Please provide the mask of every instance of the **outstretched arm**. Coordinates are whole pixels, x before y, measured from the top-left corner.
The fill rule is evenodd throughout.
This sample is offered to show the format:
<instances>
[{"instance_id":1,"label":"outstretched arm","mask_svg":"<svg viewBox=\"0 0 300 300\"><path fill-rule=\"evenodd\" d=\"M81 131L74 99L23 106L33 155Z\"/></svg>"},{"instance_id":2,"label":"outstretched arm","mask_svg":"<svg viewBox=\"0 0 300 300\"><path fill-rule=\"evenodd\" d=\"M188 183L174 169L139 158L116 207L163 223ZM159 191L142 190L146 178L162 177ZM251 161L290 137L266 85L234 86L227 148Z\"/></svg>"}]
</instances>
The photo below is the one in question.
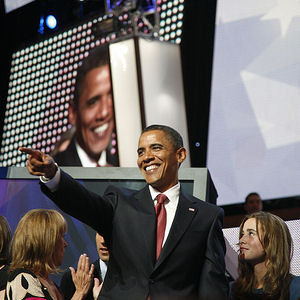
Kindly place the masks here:
<instances>
[{"instance_id":1,"label":"outstretched arm","mask_svg":"<svg viewBox=\"0 0 300 300\"><path fill-rule=\"evenodd\" d=\"M37 176L44 176L45 178L52 179L55 175L57 171L57 166L55 163L54 159L49 155L45 154L42 152L38 150L33 149L29 148L21 147L18 149L23 153L24 153L28 155L27 162L27 168L30 174Z\"/></svg>"},{"instance_id":2,"label":"outstretched arm","mask_svg":"<svg viewBox=\"0 0 300 300\"><path fill-rule=\"evenodd\" d=\"M20 151L28 155L27 168L30 174L37 176L42 176L41 185L42 192L47 196L61 209L65 212L78 219L82 222L90 226L99 232L109 240L109 236L111 232L111 228L113 215L113 204L111 199L117 199L113 194L110 198L101 196L88 190L81 184L58 168L54 160L51 156L47 155L40 151L28 148L21 147Z\"/></svg>"}]
</instances>

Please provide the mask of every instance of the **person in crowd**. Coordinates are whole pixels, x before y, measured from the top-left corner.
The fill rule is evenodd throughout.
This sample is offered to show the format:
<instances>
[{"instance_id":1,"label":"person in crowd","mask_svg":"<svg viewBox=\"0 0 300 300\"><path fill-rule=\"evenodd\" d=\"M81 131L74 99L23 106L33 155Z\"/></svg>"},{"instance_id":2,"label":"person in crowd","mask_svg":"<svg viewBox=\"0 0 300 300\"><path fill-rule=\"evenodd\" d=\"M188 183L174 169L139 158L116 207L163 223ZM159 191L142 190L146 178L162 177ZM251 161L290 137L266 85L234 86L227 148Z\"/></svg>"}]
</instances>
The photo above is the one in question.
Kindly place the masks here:
<instances>
[{"instance_id":1,"label":"person in crowd","mask_svg":"<svg viewBox=\"0 0 300 300\"><path fill-rule=\"evenodd\" d=\"M5 291L6 286L8 277L8 270L10 259L10 250L11 240L12 236L11 229L5 217L1 215L0 216L0 300L4 299Z\"/></svg>"},{"instance_id":2,"label":"person in crowd","mask_svg":"<svg viewBox=\"0 0 300 300\"><path fill-rule=\"evenodd\" d=\"M196 299L214 300L228 299L228 286L225 274L225 264L224 259L225 245L222 231L223 209L201 200L183 191L178 180L178 169L187 156L180 133L172 128L164 125L151 125L144 129L139 139L137 153L137 164L147 184L142 190L138 191L110 186L102 196L89 191L79 183L57 167L53 158L37 150L26 148L19 148L22 152L28 154L27 169L33 175L42 176L42 191L47 195L64 211L92 227L104 237L110 252L109 265L99 299L171 300Z\"/></svg>"},{"instance_id":3,"label":"person in crowd","mask_svg":"<svg viewBox=\"0 0 300 300\"><path fill-rule=\"evenodd\" d=\"M264 212L256 212L245 217L240 226L239 243L240 248L238 266L238 277L232 285L230 297L231 300L241 299L245 300L250 299L267 299L290 300L298 300L300 296L300 277L294 276L290 273L290 265L292 253L292 239L288 227L282 219L270 213Z\"/></svg>"},{"instance_id":4,"label":"person in crowd","mask_svg":"<svg viewBox=\"0 0 300 300\"><path fill-rule=\"evenodd\" d=\"M260 195L256 192L251 192L246 196L245 201L244 208L247 214L249 214L261 211L263 210L263 204Z\"/></svg>"},{"instance_id":5,"label":"person in crowd","mask_svg":"<svg viewBox=\"0 0 300 300\"><path fill-rule=\"evenodd\" d=\"M76 126L76 131L66 150L56 153L54 157L56 162L62 166L82 166L86 167L107 166L118 166L118 157L117 153L113 103L109 62L109 58L107 45L103 45L93 49L85 60L83 60L82 65L78 68L75 86L74 96L69 107L69 121L71 125Z\"/></svg>"},{"instance_id":6,"label":"person in crowd","mask_svg":"<svg viewBox=\"0 0 300 300\"><path fill-rule=\"evenodd\" d=\"M93 263L94 267L94 278L98 279L97 285L102 283L105 277L107 269L107 265L109 260L109 252L104 240L104 238L100 234L96 233L96 245L99 258ZM71 272L67 270L62 277L60 285L60 289L65 299L71 299L71 298L75 291L75 286L72 280ZM85 298L85 300L94 300L92 286Z\"/></svg>"},{"instance_id":7,"label":"person in crowd","mask_svg":"<svg viewBox=\"0 0 300 300\"><path fill-rule=\"evenodd\" d=\"M57 300L62 300L63 298L57 286L54 284L49 275L57 271L62 262L67 244L64 238L67 228L67 224L64 218L58 211L49 209L34 209L29 211L23 216L18 224L13 237L12 246L12 258L10 266L5 299L10 300L36 299ZM76 288L75 292L72 296L71 300L83 299L91 285L94 266L89 267L89 258L84 254L79 257L77 271L71 268L72 278Z\"/></svg>"}]
</instances>

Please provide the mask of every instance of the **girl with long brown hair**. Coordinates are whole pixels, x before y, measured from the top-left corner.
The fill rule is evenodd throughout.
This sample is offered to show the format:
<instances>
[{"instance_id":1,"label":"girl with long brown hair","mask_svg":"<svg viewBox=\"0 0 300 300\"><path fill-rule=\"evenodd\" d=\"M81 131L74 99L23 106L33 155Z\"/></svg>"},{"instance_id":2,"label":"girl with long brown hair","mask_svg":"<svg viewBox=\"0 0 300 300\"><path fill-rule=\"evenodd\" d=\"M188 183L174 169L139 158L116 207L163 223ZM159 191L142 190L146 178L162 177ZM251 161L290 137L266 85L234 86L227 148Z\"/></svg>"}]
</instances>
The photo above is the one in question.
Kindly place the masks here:
<instances>
[{"instance_id":1,"label":"girl with long brown hair","mask_svg":"<svg viewBox=\"0 0 300 300\"><path fill-rule=\"evenodd\" d=\"M264 212L258 212L246 216L240 225L239 242L240 250L238 268L238 277L232 286L230 299L234 300L239 299L262 299L297 300L300 296L300 277L294 276L290 273L290 264L293 250L292 239L288 227L282 219L270 213Z\"/></svg>"}]
</instances>

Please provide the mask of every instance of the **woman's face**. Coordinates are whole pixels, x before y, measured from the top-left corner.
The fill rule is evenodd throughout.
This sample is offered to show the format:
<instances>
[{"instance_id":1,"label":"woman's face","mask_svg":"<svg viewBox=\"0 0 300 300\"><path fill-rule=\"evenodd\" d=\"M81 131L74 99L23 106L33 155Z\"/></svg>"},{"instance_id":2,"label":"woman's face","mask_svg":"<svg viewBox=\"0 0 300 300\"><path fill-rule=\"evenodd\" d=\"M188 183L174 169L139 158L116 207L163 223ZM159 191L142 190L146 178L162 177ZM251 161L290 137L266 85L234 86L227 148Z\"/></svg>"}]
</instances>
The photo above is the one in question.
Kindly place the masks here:
<instances>
[{"instance_id":1,"label":"woman's face","mask_svg":"<svg viewBox=\"0 0 300 300\"><path fill-rule=\"evenodd\" d=\"M265 261L265 252L263 247L259 238L259 233L258 231L257 233L257 227L261 233L261 228L260 224L258 224L258 228L256 225L256 219L254 218L250 218L245 222L243 226L239 243L240 247L240 253L239 258L248 262L253 265Z\"/></svg>"},{"instance_id":2,"label":"woman's face","mask_svg":"<svg viewBox=\"0 0 300 300\"><path fill-rule=\"evenodd\" d=\"M54 262L55 266L60 266L62 264L64 255L65 253L65 248L68 245L64 238L64 236L60 237L62 238L59 238L57 242L56 241L54 256Z\"/></svg>"}]
</instances>

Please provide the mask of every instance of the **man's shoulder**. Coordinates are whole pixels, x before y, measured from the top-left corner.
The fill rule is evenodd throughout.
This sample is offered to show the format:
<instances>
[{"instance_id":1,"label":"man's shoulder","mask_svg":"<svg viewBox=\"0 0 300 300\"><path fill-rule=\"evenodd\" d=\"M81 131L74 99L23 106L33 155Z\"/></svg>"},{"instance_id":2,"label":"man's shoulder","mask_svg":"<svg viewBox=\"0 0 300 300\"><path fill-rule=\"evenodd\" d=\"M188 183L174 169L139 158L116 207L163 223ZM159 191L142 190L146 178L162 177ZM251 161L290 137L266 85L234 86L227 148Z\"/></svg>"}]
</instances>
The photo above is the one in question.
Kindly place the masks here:
<instances>
[{"instance_id":1,"label":"man's shoulder","mask_svg":"<svg viewBox=\"0 0 300 300\"><path fill-rule=\"evenodd\" d=\"M82 166L81 162L76 149L75 143L76 142L72 139L66 150L59 152L53 157L56 163L60 166Z\"/></svg>"},{"instance_id":2,"label":"man's shoulder","mask_svg":"<svg viewBox=\"0 0 300 300\"><path fill-rule=\"evenodd\" d=\"M142 188L144 189L138 190L132 189L124 187L114 185L110 185L106 188L105 193L105 195L114 194L123 195L121 196L128 197L132 197L136 195L137 194L142 193L145 189L146 187Z\"/></svg>"},{"instance_id":3,"label":"man's shoulder","mask_svg":"<svg viewBox=\"0 0 300 300\"><path fill-rule=\"evenodd\" d=\"M202 209L210 211L221 212L223 211L223 209L216 205L205 201L194 196L182 190L181 191L182 195L191 201L197 206Z\"/></svg>"}]
</instances>

